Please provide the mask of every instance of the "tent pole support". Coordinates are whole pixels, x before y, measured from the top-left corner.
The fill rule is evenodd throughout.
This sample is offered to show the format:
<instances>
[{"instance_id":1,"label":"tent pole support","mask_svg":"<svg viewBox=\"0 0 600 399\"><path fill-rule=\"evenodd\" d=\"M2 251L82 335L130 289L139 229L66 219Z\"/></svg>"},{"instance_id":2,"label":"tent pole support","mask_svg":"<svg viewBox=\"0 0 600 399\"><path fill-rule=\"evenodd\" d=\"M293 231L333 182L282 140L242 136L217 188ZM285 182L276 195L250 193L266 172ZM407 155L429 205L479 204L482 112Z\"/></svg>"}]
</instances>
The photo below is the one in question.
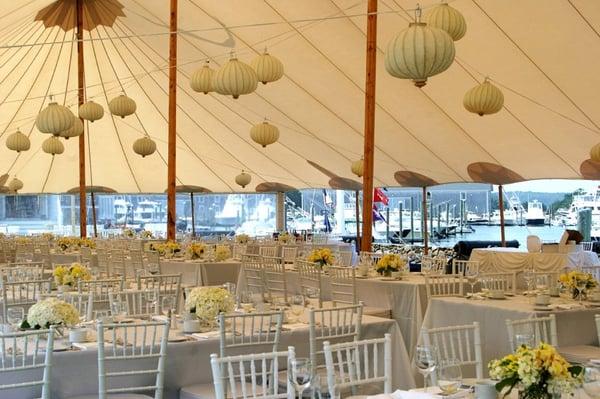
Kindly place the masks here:
<instances>
[{"instance_id":1,"label":"tent pole support","mask_svg":"<svg viewBox=\"0 0 600 399\"><path fill-rule=\"evenodd\" d=\"M192 192L191 191L190 196L191 213L192 233L192 237L196 237L195 224L195 208L194 193Z\"/></svg>"},{"instance_id":2,"label":"tent pole support","mask_svg":"<svg viewBox=\"0 0 600 399\"><path fill-rule=\"evenodd\" d=\"M176 198L175 191L176 169L176 110L177 64L177 40L178 0L170 0L170 28L169 51L169 97L168 120L168 162L167 207L167 239L172 240L176 239Z\"/></svg>"},{"instance_id":3,"label":"tent pole support","mask_svg":"<svg viewBox=\"0 0 600 399\"><path fill-rule=\"evenodd\" d=\"M500 219L500 223L501 243L502 247L506 247L505 232L505 226L504 209L503 190L503 186L499 184L498 191L499 207Z\"/></svg>"},{"instance_id":4,"label":"tent pole support","mask_svg":"<svg viewBox=\"0 0 600 399\"><path fill-rule=\"evenodd\" d=\"M355 191L355 204L356 226L356 246L355 246L357 254L360 254L361 237L360 230L360 201L359 197L360 195L360 191Z\"/></svg>"},{"instance_id":5,"label":"tent pole support","mask_svg":"<svg viewBox=\"0 0 600 399\"><path fill-rule=\"evenodd\" d=\"M366 57L365 107L364 145L363 204L363 217L361 247L362 251L370 252L372 247L373 198L374 172L374 154L375 110L376 72L377 36L377 0L368 0L367 34Z\"/></svg>"},{"instance_id":6,"label":"tent pole support","mask_svg":"<svg viewBox=\"0 0 600 399\"><path fill-rule=\"evenodd\" d=\"M84 131L79 137L78 147L79 153L79 192L80 214L80 237L87 237L87 207L86 190L85 161L85 123L83 123ZM84 59L83 32L83 0L76 0L76 33L77 39L78 75L78 104L81 105L85 102L85 82Z\"/></svg>"},{"instance_id":7,"label":"tent pole support","mask_svg":"<svg viewBox=\"0 0 600 399\"><path fill-rule=\"evenodd\" d=\"M93 225L94 237L97 238L97 219L96 212L95 199L95 195L93 190L92 189L90 193L91 199L92 213Z\"/></svg>"},{"instance_id":8,"label":"tent pole support","mask_svg":"<svg viewBox=\"0 0 600 399\"><path fill-rule=\"evenodd\" d=\"M424 255L428 255L429 251L428 234L428 219L427 212L428 214L427 207L427 188L423 186L422 191L422 205L423 227L422 232L424 249L423 251Z\"/></svg>"}]
</instances>

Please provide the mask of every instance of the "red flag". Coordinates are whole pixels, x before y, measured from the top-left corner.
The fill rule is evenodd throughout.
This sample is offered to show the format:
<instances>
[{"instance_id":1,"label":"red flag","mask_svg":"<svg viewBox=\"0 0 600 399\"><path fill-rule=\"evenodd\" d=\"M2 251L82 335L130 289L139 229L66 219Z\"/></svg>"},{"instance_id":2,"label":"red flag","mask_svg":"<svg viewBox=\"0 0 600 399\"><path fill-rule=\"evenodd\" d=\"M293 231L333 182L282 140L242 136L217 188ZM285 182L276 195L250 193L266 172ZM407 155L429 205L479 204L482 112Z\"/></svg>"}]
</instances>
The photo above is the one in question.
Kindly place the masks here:
<instances>
[{"instance_id":1,"label":"red flag","mask_svg":"<svg viewBox=\"0 0 600 399\"><path fill-rule=\"evenodd\" d=\"M389 199L380 188L375 188L374 191L374 197L373 201L376 202L380 202L386 205L387 206L389 202Z\"/></svg>"}]
</instances>

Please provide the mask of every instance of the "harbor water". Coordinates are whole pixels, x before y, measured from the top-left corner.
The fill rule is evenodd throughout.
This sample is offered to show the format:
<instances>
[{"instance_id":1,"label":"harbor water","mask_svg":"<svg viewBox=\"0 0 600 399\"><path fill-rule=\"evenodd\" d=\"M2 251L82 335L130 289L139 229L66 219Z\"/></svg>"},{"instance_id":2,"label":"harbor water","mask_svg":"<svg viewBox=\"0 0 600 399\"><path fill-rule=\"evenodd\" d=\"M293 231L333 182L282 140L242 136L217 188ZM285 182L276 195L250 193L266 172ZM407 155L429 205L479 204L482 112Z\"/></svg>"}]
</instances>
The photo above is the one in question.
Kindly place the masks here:
<instances>
[{"instance_id":1,"label":"harbor water","mask_svg":"<svg viewBox=\"0 0 600 399\"><path fill-rule=\"evenodd\" d=\"M557 243L566 228L555 226L505 226L505 232L506 240L517 240L520 244L520 248L526 249L527 235L537 235L544 243ZM433 240L432 245L444 247L453 247L458 241L465 240L490 241L500 241L500 226L475 225L477 226L472 226L475 232L466 234L457 234L446 239ZM577 227L571 227L572 230Z\"/></svg>"}]
</instances>

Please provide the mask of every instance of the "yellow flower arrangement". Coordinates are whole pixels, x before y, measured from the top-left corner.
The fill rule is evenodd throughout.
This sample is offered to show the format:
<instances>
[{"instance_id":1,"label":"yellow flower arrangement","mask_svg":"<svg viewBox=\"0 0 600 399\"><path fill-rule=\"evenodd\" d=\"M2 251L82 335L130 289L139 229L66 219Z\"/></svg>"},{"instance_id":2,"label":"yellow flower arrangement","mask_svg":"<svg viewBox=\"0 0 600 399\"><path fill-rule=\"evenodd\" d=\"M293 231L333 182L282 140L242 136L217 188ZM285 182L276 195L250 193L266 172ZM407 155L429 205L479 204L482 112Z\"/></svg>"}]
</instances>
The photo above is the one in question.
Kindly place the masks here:
<instances>
[{"instance_id":1,"label":"yellow flower arrangement","mask_svg":"<svg viewBox=\"0 0 600 399\"><path fill-rule=\"evenodd\" d=\"M277 238L278 241L285 244L291 241L292 237L288 232L284 232L280 234L279 234Z\"/></svg>"},{"instance_id":2,"label":"yellow flower arrangement","mask_svg":"<svg viewBox=\"0 0 600 399\"><path fill-rule=\"evenodd\" d=\"M384 254L378 261L375 267L377 272L381 274L388 274L392 272L400 271L406 268L406 261L397 254Z\"/></svg>"},{"instance_id":3,"label":"yellow flower arrangement","mask_svg":"<svg viewBox=\"0 0 600 399\"><path fill-rule=\"evenodd\" d=\"M318 264L319 267L323 268L333 264L335 260L335 258L329 248L320 248L312 251L307 258L308 261Z\"/></svg>"},{"instance_id":4,"label":"yellow flower arrangement","mask_svg":"<svg viewBox=\"0 0 600 399\"><path fill-rule=\"evenodd\" d=\"M61 237L56 241L56 245L63 251L66 251L70 249L77 248L80 246L80 239L77 237Z\"/></svg>"},{"instance_id":5,"label":"yellow flower arrangement","mask_svg":"<svg viewBox=\"0 0 600 399\"><path fill-rule=\"evenodd\" d=\"M240 244L244 244L248 243L249 239L249 236L246 234L237 234L235 238L236 243Z\"/></svg>"},{"instance_id":6,"label":"yellow flower arrangement","mask_svg":"<svg viewBox=\"0 0 600 399\"><path fill-rule=\"evenodd\" d=\"M54 239L55 238L53 233L45 232L46 233L42 233L40 237L45 240L48 241L50 241Z\"/></svg>"},{"instance_id":7,"label":"yellow flower arrangement","mask_svg":"<svg viewBox=\"0 0 600 399\"><path fill-rule=\"evenodd\" d=\"M228 245L217 245L215 249L215 260L218 261L223 261L227 259L231 258L231 251Z\"/></svg>"},{"instance_id":8,"label":"yellow flower arrangement","mask_svg":"<svg viewBox=\"0 0 600 399\"><path fill-rule=\"evenodd\" d=\"M17 244L23 244L21 245L28 244L32 243L32 239L28 237L19 236L18 238L17 236L15 240Z\"/></svg>"},{"instance_id":9,"label":"yellow flower arrangement","mask_svg":"<svg viewBox=\"0 0 600 399\"><path fill-rule=\"evenodd\" d=\"M125 237L130 238L134 238L135 236L135 231L129 228L126 228L122 230L122 235Z\"/></svg>"},{"instance_id":10,"label":"yellow flower arrangement","mask_svg":"<svg viewBox=\"0 0 600 399\"><path fill-rule=\"evenodd\" d=\"M198 259L203 257L205 252L205 246L203 243L197 242L192 242L187 246L186 251L186 253L190 259Z\"/></svg>"},{"instance_id":11,"label":"yellow flower arrangement","mask_svg":"<svg viewBox=\"0 0 600 399\"><path fill-rule=\"evenodd\" d=\"M87 238L82 238L80 239L79 240L79 246L82 247L87 247L91 249L92 249L96 248L96 244L94 240Z\"/></svg>"},{"instance_id":12,"label":"yellow flower arrangement","mask_svg":"<svg viewBox=\"0 0 600 399\"><path fill-rule=\"evenodd\" d=\"M491 361L488 366L490 377L500 381L495 385L498 392L504 391L504 396L508 395L517 384L521 392L519 397L525 399L539 399L548 397L552 394L571 394L580 383L582 376L583 367L570 365L556 350L553 346L541 342L537 348L530 348L524 345L518 348L514 354L510 354L501 359Z\"/></svg>"},{"instance_id":13,"label":"yellow flower arrangement","mask_svg":"<svg viewBox=\"0 0 600 399\"><path fill-rule=\"evenodd\" d=\"M577 270L573 270L573 271L566 273L561 274L559 277L559 281L563 287L567 288L571 291L573 298L578 298L581 294L584 298L588 290L598 287L598 283L590 273L585 273L581 271Z\"/></svg>"},{"instance_id":14,"label":"yellow flower arrangement","mask_svg":"<svg viewBox=\"0 0 600 399\"><path fill-rule=\"evenodd\" d=\"M156 250L160 255L164 255L168 252L173 253L177 253L181 251L181 247L179 243L178 243L174 241L170 240L164 243L153 243L151 244L151 248L152 250Z\"/></svg>"},{"instance_id":15,"label":"yellow flower arrangement","mask_svg":"<svg viewBox=\"0 0 600 399\"><path fill-rule=\"evenodd\" d=\"M153 238L153 234L152 231L147 230L145 230L141 232L141 237L145 239L149 239Z\"/></svg>"},{"instance_id":16,"label":"yellow flower arrangement","mask_svg":"<svg viewBox=\"0 0 600 399\"><path fill-rule=\"evenodd\" d=\"M63 285L74 286L80 281L89 281L91 278L91 274L88 268L78 263L74 263L70 266L64 265L59 265L54 269L53 274L54 279L57 285Z\"/></svg>"}]
</instances>

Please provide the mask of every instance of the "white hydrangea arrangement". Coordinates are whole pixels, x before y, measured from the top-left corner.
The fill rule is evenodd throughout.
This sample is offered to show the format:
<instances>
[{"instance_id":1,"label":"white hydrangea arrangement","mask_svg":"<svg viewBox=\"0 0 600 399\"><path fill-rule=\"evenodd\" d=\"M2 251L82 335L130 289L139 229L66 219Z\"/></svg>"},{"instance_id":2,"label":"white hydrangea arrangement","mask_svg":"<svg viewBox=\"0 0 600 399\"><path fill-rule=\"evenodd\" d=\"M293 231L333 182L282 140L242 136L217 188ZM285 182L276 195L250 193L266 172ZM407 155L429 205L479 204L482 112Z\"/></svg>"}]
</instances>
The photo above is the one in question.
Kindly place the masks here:
<instances>
[{"instance_id":1,"label":"white hydrangea arrangement","mask_svg":"<svg viewBox=\"0 0 600 399\"><path fill-rule=\"evenodd\" d=\"M232 255L229 246L225 245L217 245L215 249L215 260L218 261L223 261L227 259L231 258Z\"/></svg>"},{"instance_id":2,"label":"white hydrangea arrangement","mask_svg":"<svg viewBox=\"0 0 600 399\"><path fill-rule=\"evenodd\" d=\"M186 300L185 305L186 310L191 313L195 313L196 317L206 324L213 324L216 320L216 318L220 312L227 313L233 311L235 304L234 300L231 295L226 289L218 287L198 287L191 290Z\"/></svg>"},{"instance_id":3,"label":"white hydrangea arrangement","mask_svg":"<svg viewBox=\"0 0 600 399\"><path fill-rule=\"evenodd\" d=\"M76 308L72 305L56 298L48 298L33 305L29 310L27 314L27 321L30 326L34 328L48 328L51 326L63 326L70 327L79 324L80 316Z\"/></svg>"}]
</instances>

